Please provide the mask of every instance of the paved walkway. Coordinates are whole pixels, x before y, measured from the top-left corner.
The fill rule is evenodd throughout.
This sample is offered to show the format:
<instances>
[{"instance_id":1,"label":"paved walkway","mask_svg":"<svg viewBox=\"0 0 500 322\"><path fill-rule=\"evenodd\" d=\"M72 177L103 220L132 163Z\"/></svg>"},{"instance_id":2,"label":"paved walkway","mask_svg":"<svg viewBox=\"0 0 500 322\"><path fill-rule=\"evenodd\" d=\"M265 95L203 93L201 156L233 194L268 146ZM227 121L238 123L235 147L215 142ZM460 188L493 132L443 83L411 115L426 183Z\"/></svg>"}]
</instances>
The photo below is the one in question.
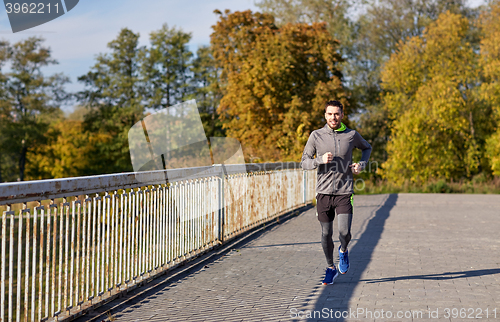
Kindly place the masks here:
<instances>
[{"instance_id":1,"label":"paved walkway","mask_svg":"<svg viewBox=\"0 0 500 322\"><path fill-rule=\"evenodd\" d=\"M349 247L351 268L347 274L339 276L334 285L320 286L326 264L320 242L320 230L313 208L266 231L228 254L173 281L162 283L158 289L135 301L133 305L113 311L108 319L116 321L372 321L500 321L500 195L460 195L401 194L389 195L355 196L354 205L353 239Z\"/></svg>"}]
</instances>

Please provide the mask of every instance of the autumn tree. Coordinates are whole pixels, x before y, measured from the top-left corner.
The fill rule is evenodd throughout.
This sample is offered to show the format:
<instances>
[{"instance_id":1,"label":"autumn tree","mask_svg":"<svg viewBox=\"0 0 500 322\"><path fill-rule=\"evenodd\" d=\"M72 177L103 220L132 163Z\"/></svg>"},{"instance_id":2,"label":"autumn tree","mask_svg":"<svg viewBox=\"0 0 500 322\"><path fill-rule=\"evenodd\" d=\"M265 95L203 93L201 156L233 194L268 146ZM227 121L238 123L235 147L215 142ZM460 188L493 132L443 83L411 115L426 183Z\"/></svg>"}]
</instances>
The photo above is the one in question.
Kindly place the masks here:
<instances>
[{"instance_id":1,"label":"autumn tree","mask_svg":"<svg viewBox=\"0 0 500 322\"><path fill-rule=\"evenodd\" d=\"M387 156L385 149L391 125L388 121L388 116L380 101L382 92L380 72L383 65L395 51L399 42L404 42L410 37L421 35L426 26L447 10L470 17L475 15L477 11L466 7L466 0L382 0L378 1L336 0L331 1L319 0L260 0L255 4L266 12L275 16L279 24L286 22L327 22L327 29L334 38L340 41L339 51L345 61L342 65L344 86L349 89L348 99L353 112L357 114L355 126L373 146L371 159L380 163L386 160Z\"/></svg>"},{"instance_id":2,"label":"autumn tree","mask_svg":"<svg viewBox=\"0 0 500 322\"><path fill-rule=\"evenodd\" d=\"M383 98L384 107L392 121L391 138L387 146L388 160L383 165L383 175L386 179L399 183L405 180L421 183L434 178L456 179L470 176L479 172L484 164L483 156L484 142L491 128L491 110L478 100L477 85L479 80L477 55L467 39L469 24L465 17L448 12L440 15L436 22L430 24L424 31L422 36L416 36L399 45L397 52L392 55L382 71L382 86L386 93Z\"/></svg>"},{"instance_id":3,"label":"autumn tree","mask_svg":"<svg viewBox=\"0 0 500 322\"><path fill-rule=\"evenodd\" d=\"M381 85L381 71L383 66L397 49L400 42L406 42L409 38L421 36L425 28L436 19L442 13L449 11L453 13L469 16L474 15L474 10L467 8L465 0L447 0L443 1L433 0L384 0L380 1L371 1L367 4L366 9L359 17L355 24L353 47L345 71L350 83L345 85L352 90L352 100L357 106L361 112L358 124L358 129L374 148L371 159L381 163L385 161L387 157L386 146L392 125L389 121L387 114L379 98L384 94Z\"/></svg>"},{"instance_id":4,"label":"autumn tree","mask_svg":"<svg viewBox=\"0 0 500 322\"><path fill-rule=\"evenodd\" d=\"M377 99L380 92L380 72L383 65L396 50L400 42L405 42L410 38L422 35L425 28L437 19L440 14L448 11L458 14L472 14L466 7L466 0L448 0L444 1L432 0L382 0L369 2L364 13L360 15L356 23L355 41L348 72L352 79L352 85L358 90L363 90L359 98L362 104L368 104Z\"/></svg>"},{"instance_id":5,"label":"autumn tree","mask_svg":"<svg viewBox=\"0 0 500 322\"><path fill-rule=\"evenodd\" d=\"M55 122L50 125L45 136L46 139L44 143L34 147L30 153L30 157L32 161L27 168L27 176L31 179L43 179L60 178L81 176L94 174L94 162L99 162L95 156L99 153L98 147L104 142L110 142L109 134L101 133L94 133L84 130L83 122L79 120L74 120L62 119L58 122Z\"/></svg>"},{"instance_id":6,"label":"autumn tree","mask_svg":"<svg viewBox=\"0 0 500 322\"><path fill-rule=\"evenodd\" d=\"M243 146L247 156L251 160L259 159L264 161L279 160L298 160L310 132L323 125L324 101L335 98L345 100L345 93L341 83L341 74L337 67L340 58L336 51L338 44L327 31L325 24L287 24L280 28L275 25L273 17L269 14L253 13L249 11L231 13L227 11L221 14L211 37L214 58L221 69L221 84L224 95L220 102L219 111L228 136L239 139Z\"/></svg>"},{"instance_id":7,"label":"autumn tree","mask_svg":"<svg viewBox=\"0 0 500 322\"><path fill-rule=\"evenodd\" d=\"M135 34L131 30L124 28L120 32L116 39L108 43L109 53L98 55L96 63L87 74L78 78L85 86L85 90L79 93L79 103L88 107L89 111L85 116L84 129L96 135L109 138L109 141L98 141L97 146L98 152L95 156L96 160L92 164L92 174L110 173L126 171L132 171L128 143L128 130L144 116L144 87L140 77L140 66L139 53L141 49L138 45L139 34Z\"/></svg>"},{"instance_id":8,"label":"autumn tree","mask_svg":"<svg viewBox=\"0 0 500 322\"><path fill-rule=\"evenodd\" d=\"M64 90L63 85L69 81L67 77L61 74L46 76L42 73L42 68L57 63L51 56L51 50L43 46L43 39L36 37L30 37L11 46L3 45L3 58L7 58L10 64L10 71L5 74L2 84L2 95L0 104L2 125L0 129L2 139L1 158L15 159L17 164L17 178L21 181L25 179L25 167L30 161L28 157L29 153L36 146L45 142L45 134L51 122L61 116L60 103L69 97Z\"/></svg>"},{"instance_id":9,"label":"autumn tree","mask_svg":"<svg viewBox=\"0 0 500 322\"><path fill-rule=\"evenodd\" d=\"M500 176L500 2L496 1L491 3L480 18L480 25L483 36L481 43L481 66L484 73L484 81L481 88L481 96L484 101L494 108L495 131L488 140L486 146L486 154L494 175Z\"/></svg>"}]
</instances>

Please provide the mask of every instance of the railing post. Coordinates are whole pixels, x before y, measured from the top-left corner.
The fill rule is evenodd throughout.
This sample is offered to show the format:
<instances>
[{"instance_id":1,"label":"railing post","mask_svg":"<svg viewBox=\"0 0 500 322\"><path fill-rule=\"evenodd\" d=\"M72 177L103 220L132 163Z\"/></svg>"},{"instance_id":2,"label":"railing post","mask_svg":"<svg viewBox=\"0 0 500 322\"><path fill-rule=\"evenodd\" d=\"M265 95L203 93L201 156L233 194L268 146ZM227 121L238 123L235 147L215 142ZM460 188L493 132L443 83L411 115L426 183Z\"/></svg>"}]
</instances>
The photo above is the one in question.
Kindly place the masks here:
<instances>
[{"instance_id":1,"label":"railing post","mask_svg":"<svg viewBox=\"0 0 500 322\"><path fill-rule=\"evenodd\" d=\"M307 202L307 171L305 170L303 170L303 203L306 204Z\"/></svg>"},{"instance_id":2,"label":"railing post","mask_svg":"<svg viewBox=\"0 0 500 322\"><path fill-rule=\"evenodd\" d=\"M0 321L5 321L5 284L6 280L5 276L6 264L6 247L8 238L7 237L7 215L10 215L11 207L8 203L5 210L2 215L2 230L1 237L2 235L1 246L1 270L0 293L0 298L1 296L0 305Z\"/></svg>"},{"instance_id":3,"label":"railing post","mask_svg":"<svg viewBox=\"0 0 500 322\"><path fill-rule=\"evenodd\" d=\"M224 240L224 211L225 207L224 192L224 177L225 177L222 164L217 164L219 165L213 165L221 170L219 172L220 179L218 187L219 192L218 195L219 196L218 201L218 239L222 244Z\"/></svg>"}]
</instances>

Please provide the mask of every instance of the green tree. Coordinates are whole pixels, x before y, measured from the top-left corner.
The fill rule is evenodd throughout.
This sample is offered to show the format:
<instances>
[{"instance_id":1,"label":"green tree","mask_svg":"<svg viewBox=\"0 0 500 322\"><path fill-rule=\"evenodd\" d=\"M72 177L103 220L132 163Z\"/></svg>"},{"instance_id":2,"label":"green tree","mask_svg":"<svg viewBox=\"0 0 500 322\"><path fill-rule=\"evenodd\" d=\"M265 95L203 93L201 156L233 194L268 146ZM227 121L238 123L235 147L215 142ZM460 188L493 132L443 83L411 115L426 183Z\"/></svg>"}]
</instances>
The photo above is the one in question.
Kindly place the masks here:
<instances>
[{"instance_id":1,"label":"green tree","mask_svg":"<svg viewBox=\"0 0 500 322\"><path fill-rule=\"evenodd\" d=\"M64 84L70 81L63 74L55 74L51 76L44 76L41 69L46 66L58 63L51 56L50 50L42 45L43 39L36 37L32 37L14 44L8 48L8 56L10 64L10 72L6 74L3 85L3 93L1 105L3 122L1 129L1 135L5 140L2 145L3 152L9 157L17 159L18 180L24 180L26 164L29 163L28 154L34 147L45 142L45 134L51 122L63 115L58 105L68 97L63 88Z\"/></svg>"},{"instance_id":2,"label":"green tree","mask_svg":"<svg viewBox=\"0 0 500 322\"><path fill-rule=\"evenodd\" d=\"M219 118L217 110L222 95L218 78L220 69L216 67L216 63L212 55L210 47L203 46L197 49L196 57L192 62L191 70L193 74L192 81L194 92L194 97L196 100L205 131L207 137L217 137L224 136L224 132L222 128L222 123Z\"/></svg>"},{"instance_id":3,"label":"green tree","mask_svg":"<svg viewBox=\"0 0 500 322\"><path fill-rule=\"evenodd\" d=\"M184 101L192 92L189 79L190 75L189 71L192 54L187 45L191 38L191 34L174 28L170 29L165 23L160 30L152 32L150 36L151 47L141 52L141 72L147 88L145 97L148 102L148 107L158 109L164 108Z\"/></svg>"},{"instance_id":4,"label":"green tree","mask_svg":"<svg viewBox=\"0 0 500 322\"><path fill-rule=\"evenodd\" d=\"M224 15L219 12L220 18L211 37L214 58L221 69L221 85L224 95L220 102L219 111L228 136L239 139L243 146L246 155L252 160L298 160L310 132L324 124L324 101L335 98L345 101L346 94L341 84L341 74L338 68L340 57L336 50L338 44L327 31L325 24L287 24L280 28L275 26L273 17L269 14L253 13L249 11L231 13L227 10Z\"/></svg>"},{"instance_id":5,"label":"green tree","mask_svg":"<svg viewBox=\"0 0 500 322\"><path fill-rule=\"evenodd\" d=\"M7 100L7 90L6 92L7 77L2 70L9 58L10 54L10 48L9 43L5 41L1 41L0 44L0 183L5 180L9 181L9 177L14 175L12 170L15 168L15 163L10 154L5 150L8 139L4 133L4 130L9 123L12 122L11 106Z\"/></svg>"},{"instance_id":6,"label":"green tree","mask_svg":"<svg viewBox=\"0 0 500 322\"><path fill-rule=\"evenodd\" d=\"M100 141L97 145L97 153L92 157L96 160L91 163L93 168L88 170L93 174L97 174L127 171L132 171L128 143L128 130L144 116L144 85L140 77L140 66L139 53L141 49L138 45L139 34L135 34L131 30L124 28L120 32L116 39L107 44L112 53L98 55L96 63L87 74L79 77L79 81L85 83L85 90L79 93L79 102L90 110L85 115L84 129L96 135L100 134L110 139L106 141Z\"/></svg>"},{"instance_id":7,"label":"green tree","mask_svg":"<svg viewBox=\"0 0 500 322\"><path fill-rule=\"evenodd\" d=\"M387 147L388 159L383 165L383 175L386 179L399 183L405 180L421 183L434 178L456 179L478 173L483 165L484 141L491 129L491 109L478 100L477 89L479 79L477 55L467 38L469 26L468 20L462 16L448 12L440 15L436 22L430 24L421 36L410 38L405 44L401 43L396 53L392 55L382 71L382 85L386 93L383 98L383 104L392 122L391 137Z\"/></svg>"}]
</instances>

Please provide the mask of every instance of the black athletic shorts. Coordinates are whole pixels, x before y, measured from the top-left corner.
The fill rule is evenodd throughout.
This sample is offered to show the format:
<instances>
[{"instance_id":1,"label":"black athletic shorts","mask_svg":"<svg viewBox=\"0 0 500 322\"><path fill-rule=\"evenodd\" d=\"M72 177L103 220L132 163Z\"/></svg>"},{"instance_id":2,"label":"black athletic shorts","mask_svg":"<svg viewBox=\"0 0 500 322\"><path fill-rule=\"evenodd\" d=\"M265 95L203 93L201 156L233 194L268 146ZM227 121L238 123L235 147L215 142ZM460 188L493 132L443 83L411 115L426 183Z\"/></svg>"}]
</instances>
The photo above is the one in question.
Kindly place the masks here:
<instances>
[{"instance_id":1,"label":"black athletic shorts","mask_svg":"<svg viewBox=\"0 0 500 322\"><path fill-rule=\"evenodd\" d=\"M334 220L335 214L335 210L337 214L352 214L353 212L352 198L353 196L352 194L340 195L330 195L322 194L318 193L316 197L317 201L317 208L318 220L321 222L330 222Z\"/></svg>"}]
</instances>

